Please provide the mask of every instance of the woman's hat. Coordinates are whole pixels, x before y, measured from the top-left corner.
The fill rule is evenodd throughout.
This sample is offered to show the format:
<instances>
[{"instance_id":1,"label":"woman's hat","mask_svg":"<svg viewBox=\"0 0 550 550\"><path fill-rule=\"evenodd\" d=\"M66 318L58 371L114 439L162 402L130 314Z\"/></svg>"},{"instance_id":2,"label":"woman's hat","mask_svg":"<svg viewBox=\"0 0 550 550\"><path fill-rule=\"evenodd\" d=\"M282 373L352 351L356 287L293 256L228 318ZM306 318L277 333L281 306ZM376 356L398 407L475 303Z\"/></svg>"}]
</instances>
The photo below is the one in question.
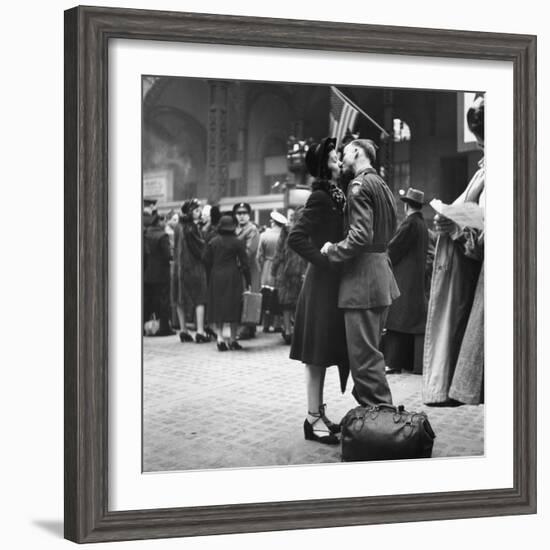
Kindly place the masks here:
<instances>
[{"instance_id":1,"label":"woman's hat","mask_svg":"<svg viewBox=\"0 0 550 550\"><path fill-rule=\"evenodd\" d=\"M276 211L272 211L270 215L271 219L277 223L281 225L286 225L288 222L287 218L282 214Z\"/></svg>"},{"instance_id":2,"label":"woman's hat","mask_svg":"<svg viewBox=\"0 0 550 550\"><path fill-rule=\"evenodd\" d=\"M399 198L404 202L412 204L412 205L421 207L425 204L424 201L424 192L413 188L408 188L406 194Z\"/></svg>"},{"instance_id":3,"label":"woman's hat","mask_svg":"<svg viewBox=\"0 0 550 550\"><path fill-rule=\"evenodd\" d=\"M226 214L221 216L220 220L218 224L218 232L223 233L231 233L235 232L236 228L235 222L232 216Z\"/></svg>"},{"instance_id":4,"label":"woman's hat","mask_svg":"<svg viewBox=\"0 0 550 550\"><path fill-rule=\"evenodd\" d=\"M182 205L181 210L184 215L187 215L197 208L200 207L200 202L195 198L191 199L189 199L184 201Z\"/></svg>"},{"instance_id":5,"label":"woman's hat","mask_svg":"<svg viewBox=\"0 0 550 550\"><path fill-rule=\"evenodd\" d=\"M336 147L336 138L327 137L322 139L320 143L311 145L308 150L305 157L305 161L308 172L314 177L323 177L327 171L326 166L329 152Z\"/></svg>"}]
</instances>

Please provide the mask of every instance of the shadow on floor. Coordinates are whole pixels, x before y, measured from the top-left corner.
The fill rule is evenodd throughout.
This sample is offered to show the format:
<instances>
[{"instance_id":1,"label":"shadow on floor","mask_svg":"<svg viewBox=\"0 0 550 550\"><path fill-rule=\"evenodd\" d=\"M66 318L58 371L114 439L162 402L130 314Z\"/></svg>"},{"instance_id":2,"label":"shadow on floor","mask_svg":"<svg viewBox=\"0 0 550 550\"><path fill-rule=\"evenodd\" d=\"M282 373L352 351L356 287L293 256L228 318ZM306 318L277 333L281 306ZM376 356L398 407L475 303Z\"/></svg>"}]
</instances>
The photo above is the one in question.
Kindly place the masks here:
<instances>
[{"instance_id":1,"label":"shadow on floor","mask_svg":"<svg viewBox=\"0 0 550 550\"><path fill-rule=\"evenodd\" d=\"M38 527L52 535L53 535L57 538L63 538L64 534L64 525L62 520L36 520L32 523Z\"/></svg>"}]
</instances>

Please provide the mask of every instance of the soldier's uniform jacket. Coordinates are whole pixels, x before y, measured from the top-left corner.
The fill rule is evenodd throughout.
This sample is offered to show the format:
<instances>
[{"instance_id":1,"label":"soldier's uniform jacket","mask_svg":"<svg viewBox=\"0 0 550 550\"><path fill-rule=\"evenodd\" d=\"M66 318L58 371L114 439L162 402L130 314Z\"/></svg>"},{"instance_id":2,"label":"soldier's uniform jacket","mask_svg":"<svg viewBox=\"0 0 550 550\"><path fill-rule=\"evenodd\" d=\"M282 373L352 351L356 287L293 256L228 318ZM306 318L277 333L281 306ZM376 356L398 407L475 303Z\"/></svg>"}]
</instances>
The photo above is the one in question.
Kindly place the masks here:
<instances>
[{"instance_id":1,"label":"soldier's uniform jacket","mask_svg":"<svg viewBox=\"0 0 550 550\"><path fill-rule=\"evenodd\" d=\"M330 246L327 257L334 262L343 262L338 304L340 308L365 309L391 305L392 301L399 296L399 290L391 268L391 263L387 253L387 246L396 229L396 207L393 195L384 181L373 168L369 167L356 175L348 188L345 222L347 235L345 239Z\"/></svg>"}]
</instances>

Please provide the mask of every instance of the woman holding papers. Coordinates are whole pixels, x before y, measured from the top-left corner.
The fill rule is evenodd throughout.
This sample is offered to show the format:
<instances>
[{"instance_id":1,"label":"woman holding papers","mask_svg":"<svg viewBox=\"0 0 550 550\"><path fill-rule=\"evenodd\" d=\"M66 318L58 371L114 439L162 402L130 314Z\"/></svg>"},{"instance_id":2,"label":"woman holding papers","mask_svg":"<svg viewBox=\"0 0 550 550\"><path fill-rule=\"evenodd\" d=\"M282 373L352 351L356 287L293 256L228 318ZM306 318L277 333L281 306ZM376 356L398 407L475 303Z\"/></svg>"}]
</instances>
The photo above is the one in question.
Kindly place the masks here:
<instances>
[{"instance_id":1,"label":"woman holding papers","mask_svg":"<svg viewBox=\"0 0 550 550\"><path fill-rule=\"evenodd\" d=\"M423 380L423 402L429 405L444 405L459 402L473 404L482 402L484 358L484 312L483 308L484 286L483 268L484 248L484 229L459 225L438 213L434 221L438 237L436 246L425 336ZM485 198L485 167L483 157L479 163L479 168L472 178L463 194L454 201L453 206L471 202L484 208ZM478 96L467 114L468 126L475 136L482 151L484 146L484 97Z\"/></svg>"}]
</instances>

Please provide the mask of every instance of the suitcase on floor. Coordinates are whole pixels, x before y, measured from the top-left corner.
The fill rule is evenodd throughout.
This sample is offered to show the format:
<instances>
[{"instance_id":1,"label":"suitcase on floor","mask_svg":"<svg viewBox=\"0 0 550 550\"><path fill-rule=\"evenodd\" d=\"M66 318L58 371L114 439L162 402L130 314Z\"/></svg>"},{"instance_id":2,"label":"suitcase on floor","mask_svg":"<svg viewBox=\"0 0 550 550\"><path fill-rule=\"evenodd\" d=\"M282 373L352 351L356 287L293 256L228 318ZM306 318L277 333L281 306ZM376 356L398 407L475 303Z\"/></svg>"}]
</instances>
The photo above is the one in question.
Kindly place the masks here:
<instances>
[{"instance_id":1,"label":"suitcase on floor","mask_svg":"<svg viewBox=\"0 0 550 550\"><path fill-rule=\"evenodd\" d=\"M258 325L260 322L262 310L262 294L247 291L243 293L243 303L241 319L241 323L244 324Z\"/></svg>"},{"instance_id":2,"label":"suitcase on floor","mask_svg":"<svg viewBox=\"0 0 550 550\"><path fill-rule=\"evenodd\" d=\"M376 406L368 407L359 406L349 411L341 421L341 431L342 461L349 461L392 460L399 459L431 458L435 436L426 414L422 412L418 413L406 411L403 406L395 406L387 404L381 404Z\"/></svg>"}]
</instances>

